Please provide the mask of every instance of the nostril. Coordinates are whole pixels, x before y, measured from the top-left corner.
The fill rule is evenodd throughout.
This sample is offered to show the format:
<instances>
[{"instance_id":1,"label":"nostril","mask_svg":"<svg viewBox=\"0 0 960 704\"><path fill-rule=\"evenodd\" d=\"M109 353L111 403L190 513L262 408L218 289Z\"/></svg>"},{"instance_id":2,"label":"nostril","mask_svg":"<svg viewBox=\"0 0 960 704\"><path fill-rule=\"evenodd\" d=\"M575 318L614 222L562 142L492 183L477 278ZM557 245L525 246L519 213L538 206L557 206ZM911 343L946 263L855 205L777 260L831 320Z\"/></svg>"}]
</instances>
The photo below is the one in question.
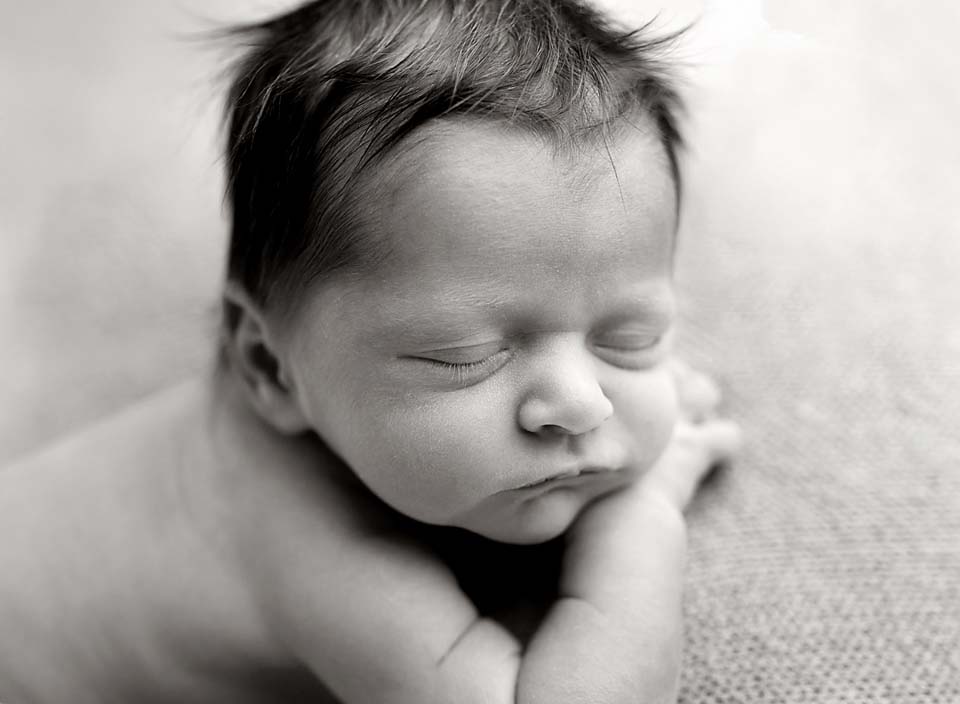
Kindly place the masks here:
<instances>
[{"instance_id":1,"label":"nostril","mask_svg":"<svg viewBox=\"0 0 960 704\"><path fill-rule=\"evenodd\" d=\"M520 422L521 430L530 435L544 438L561 437L570 433L560 425L552 424L534 424Z\"/></svg>"}]
</instances>

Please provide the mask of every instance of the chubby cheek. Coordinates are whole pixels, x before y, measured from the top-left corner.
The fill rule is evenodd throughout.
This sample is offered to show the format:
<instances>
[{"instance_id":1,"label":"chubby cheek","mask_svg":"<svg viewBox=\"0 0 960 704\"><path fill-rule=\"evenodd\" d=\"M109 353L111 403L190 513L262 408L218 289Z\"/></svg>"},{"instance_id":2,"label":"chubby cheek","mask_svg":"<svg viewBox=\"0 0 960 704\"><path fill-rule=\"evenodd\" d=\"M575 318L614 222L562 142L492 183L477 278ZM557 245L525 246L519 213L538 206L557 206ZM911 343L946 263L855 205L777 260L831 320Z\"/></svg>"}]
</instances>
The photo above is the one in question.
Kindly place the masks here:
<instances>
[{"instance_id":1,"label":"chubby cheek","mask_svg":"<svg viewBox=\"0 0 960 704\"><path fill-rule=\"evenodd\" d=\"M487 393L444 395L410 404L367 407L365 415L340 433L341 454L363 482L383 500L405 515L426 522L442 524L472 508L491 494L502 488L510 472L509 452L512 415L501 410L502 399L488 389Z\"/></svg>"},{"instance_id":2,"label":"chubby cheek","mask_svg":"<svg viewBox=\"0 0 960 704\"><path fill-rule=\"evenodd\" d=\"M665 449L670 439L679 416L679 408L673 374L663 365L655 370L642 375L631 375L611 387L616 390L607 394L613 405L619 428L626 436L626 442L630 445L633 464L638 472L643 473L650 469Z\"/></svg>"}]
</instances>

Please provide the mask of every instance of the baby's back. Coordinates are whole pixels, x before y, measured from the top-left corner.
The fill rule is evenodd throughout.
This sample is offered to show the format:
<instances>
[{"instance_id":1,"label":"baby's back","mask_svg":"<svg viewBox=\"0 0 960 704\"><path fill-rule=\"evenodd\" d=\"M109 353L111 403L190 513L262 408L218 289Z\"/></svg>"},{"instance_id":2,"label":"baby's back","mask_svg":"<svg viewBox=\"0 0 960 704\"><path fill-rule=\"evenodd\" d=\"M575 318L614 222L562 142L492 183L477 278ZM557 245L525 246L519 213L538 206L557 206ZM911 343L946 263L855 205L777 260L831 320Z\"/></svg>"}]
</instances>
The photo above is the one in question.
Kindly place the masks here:
<instances>
[{"instance_id":1,"label":"baby's back","mask_svg":"<svg viewBox=\"0 0 960 704\"><path fill-rule=\"evenodd\" d=\"M204 386L197 381L167 392L0 471L0 688L0 702L36 702L238 702L296 701L296 692L315 686L274 654L249 593L214 532L197 529L211 518L202 514L210 505L185 473L205 470L201 463L213 461L196 430L204 425Z\"/></svg>"}]
</instances>

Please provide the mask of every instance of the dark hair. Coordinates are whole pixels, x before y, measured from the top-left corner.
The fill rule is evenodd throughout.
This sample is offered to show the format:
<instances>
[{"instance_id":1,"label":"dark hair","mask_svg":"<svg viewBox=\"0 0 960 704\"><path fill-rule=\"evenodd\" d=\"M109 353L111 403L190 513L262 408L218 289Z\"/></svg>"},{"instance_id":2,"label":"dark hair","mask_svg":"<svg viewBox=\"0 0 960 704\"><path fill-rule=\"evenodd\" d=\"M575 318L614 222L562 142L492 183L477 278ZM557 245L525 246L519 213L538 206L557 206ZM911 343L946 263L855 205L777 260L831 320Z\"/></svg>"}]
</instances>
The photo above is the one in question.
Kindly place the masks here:
<instances>
[{"instance_id":1,"label":"dark hair","mask_svg":"<svg viewBox=\"0 0 960 704\"><path fill-rule=\"evenodd\" d=\"M263 307L290 305L316 277L366 264L376 255L374 243L356 233L360 187L372 168L417 128L439 118L467 115L506 122L552 138L557 145L574 144L635 116L649 121L659 133L679 189L676 155L680 140L676 121L681 102L660 57L662 49L677 36L646 37L646 27L630 32L616 29L596 11L575 0L315 0L277 18L232 29L228 34L248 46L236 67L227 105L228 198L233 211L227 275Z\"/></svg>"}]
</instances>

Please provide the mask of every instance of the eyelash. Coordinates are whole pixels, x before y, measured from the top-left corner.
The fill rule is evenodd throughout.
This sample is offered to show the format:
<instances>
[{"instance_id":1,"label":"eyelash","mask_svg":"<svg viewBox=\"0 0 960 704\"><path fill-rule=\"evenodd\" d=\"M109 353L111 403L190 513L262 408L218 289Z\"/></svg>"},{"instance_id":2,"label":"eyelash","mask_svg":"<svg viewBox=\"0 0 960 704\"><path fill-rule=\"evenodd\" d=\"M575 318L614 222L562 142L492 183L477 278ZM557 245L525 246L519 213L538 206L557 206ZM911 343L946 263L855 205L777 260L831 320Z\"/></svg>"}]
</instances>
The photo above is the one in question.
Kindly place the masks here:
<instances>
[{"instance_id":1,"label":"eyelash","mask_svg":"<svg viewBox=\"0 0 960 704\"><path fill-rule=\"evenodd\" d=\"M663 334L649 339L649 341L641 346L629 345L603 344L599 342L596 346L600 348L629 353L632 352L642 352L650 350L658 346L664 338Z\"/></svg>"},{"instance_id":2,"label":"eyelash","mask_svg":"<svg viewBox=\"0 0 960 704\"><path fill-rule=\"evenodd\" d=\"M469 381L473 373L478 372L489 366L495 366L501 354L509 350L503 349L481 360L468 362L450 362L428 358L420 358L432 365L448 371L454 379L457 384L463 384Z\"/></svg>"},{"instance_id":3,"label":"eyelash","mask_svg":"<svg viewBox=\"0 0 960 704\"><path fill-rule=\"evenodd\" d=\"M481 361L462 363L454 363L429 359L427 361L433 365L452 372L460 380L465 373L479 369L486 365L487 359Z\"/></svg>"}]
</instances>

